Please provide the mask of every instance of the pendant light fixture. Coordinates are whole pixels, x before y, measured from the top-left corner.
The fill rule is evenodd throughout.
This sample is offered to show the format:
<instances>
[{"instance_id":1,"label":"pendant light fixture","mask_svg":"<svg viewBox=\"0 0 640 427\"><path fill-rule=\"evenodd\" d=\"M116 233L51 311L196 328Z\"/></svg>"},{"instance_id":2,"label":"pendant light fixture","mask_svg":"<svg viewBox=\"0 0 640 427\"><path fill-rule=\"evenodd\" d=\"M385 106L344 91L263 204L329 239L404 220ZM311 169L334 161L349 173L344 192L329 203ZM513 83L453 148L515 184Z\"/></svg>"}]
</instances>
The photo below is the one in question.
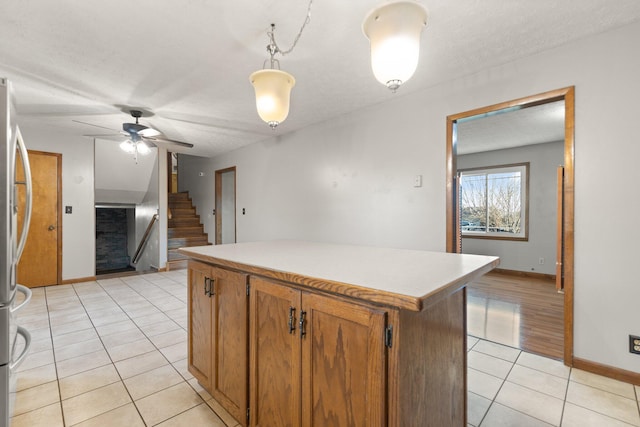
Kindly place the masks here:
<instances>
[{"instance_id":1,"label":"pendant light fixture","mask_svg":"<svg viewBox=\"0 0 640 427\"><path fill-rule=\"evenodd\" d=\"M271 24L271 31L266 32L269 38L267 49L270 56L263 64L263 69L257 71L251 74L250 80L255 89L256 105L259 116L264 121L274 130L281 123L287 118L289 112L290 98L291 90L295 84L295 78L290 74L281 70L279 60L273 57L277 54L285 55L293 51L305 27L310 21L312 4L313 0L310 0L307 11L307 15L291 47L287 50L283 50L277 45L274 34L275 30L275 24ZM269 68L265 68L269 62Z\"/></svg>"},{"instance_id":2,"label":"pendant light fixture","mask_svg":"<svg viewBox=\"0 0 640 427\"><path fill-rule=\"evenodd\" d=\"M421 34L427 23L428 12L424 6L415 1L404 0L383 4L369 13L362 24L364 34L370 40L371 52L371 64L375 78L394 92L413 75L417 67L419 58Z\"/></svg>"}]
</instances>

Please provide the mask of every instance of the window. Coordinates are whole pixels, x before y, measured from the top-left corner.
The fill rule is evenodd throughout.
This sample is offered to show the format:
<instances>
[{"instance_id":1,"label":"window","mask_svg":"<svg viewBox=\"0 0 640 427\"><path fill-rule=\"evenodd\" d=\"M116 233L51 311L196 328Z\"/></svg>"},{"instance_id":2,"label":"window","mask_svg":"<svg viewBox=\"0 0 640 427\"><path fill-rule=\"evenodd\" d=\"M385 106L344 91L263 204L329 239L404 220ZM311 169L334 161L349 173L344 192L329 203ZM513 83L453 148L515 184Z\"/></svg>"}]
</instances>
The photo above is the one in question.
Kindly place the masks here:
<instances>
[{"instance_id":1,"label":"window","mask_svg":"<svg viewBox=\"0 0 640 427\"><path fill-rule=\"evenodd\" d=\"M472 237L517 240L528 240L528 185L529 163L519 164L459 170L460 186L460 226L463 237Z\"/></svg>"}]
</instances>

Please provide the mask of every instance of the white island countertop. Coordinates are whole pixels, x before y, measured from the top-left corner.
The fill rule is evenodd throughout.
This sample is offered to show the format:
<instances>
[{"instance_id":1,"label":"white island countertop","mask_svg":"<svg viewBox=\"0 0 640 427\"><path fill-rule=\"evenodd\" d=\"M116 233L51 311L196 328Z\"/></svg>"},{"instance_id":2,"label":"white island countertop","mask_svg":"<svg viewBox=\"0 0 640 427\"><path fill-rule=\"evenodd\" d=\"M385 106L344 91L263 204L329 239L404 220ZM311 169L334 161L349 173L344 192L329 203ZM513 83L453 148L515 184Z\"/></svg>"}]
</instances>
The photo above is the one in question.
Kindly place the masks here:
<instances>
[{"instance_id":1,"label":"white island countertop","mask_svg":"<svg viewBox=\"0 0 640 427\"><path fill-rule=\"evenodd\" d=\"M445 296L458 290L469 282L491 270L499 264L498 257L412 250L296 241L268 241L246 243L180 248L179 252L197 260L254 274L367 301L413 311L420 311Z\"/></svg>"}]
</instances>

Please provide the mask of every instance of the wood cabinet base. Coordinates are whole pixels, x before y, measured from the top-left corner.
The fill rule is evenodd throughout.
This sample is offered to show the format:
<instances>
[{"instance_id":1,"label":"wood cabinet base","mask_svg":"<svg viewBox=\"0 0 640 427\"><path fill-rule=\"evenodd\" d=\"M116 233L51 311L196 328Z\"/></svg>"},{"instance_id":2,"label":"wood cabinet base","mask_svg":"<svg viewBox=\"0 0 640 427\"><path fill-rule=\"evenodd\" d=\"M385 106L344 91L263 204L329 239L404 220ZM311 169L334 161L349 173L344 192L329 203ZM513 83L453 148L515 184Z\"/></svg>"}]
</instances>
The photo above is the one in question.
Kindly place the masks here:
<instances>
[{"instance_id":1,"label":"wood cabinet base","mask_svg":"<svg viewBox=\"0 0 640 427\"><path fill-rule=\"evenodd\" d=\"M321 245L308 248L316 258L303 257L284 243L279 246L265 243L243 264L236 245L202 249L203 253L227 256L232 260L191 252L207 262L189 261L189 370L220 404L244 427L466 427L466 280L473 280L497 264L496 258L393 251L387 253L411 271L379 274L390 282L387 287L372 288L319 278L313 264L325 249L331 250L323 265L345 262L332 253L344 251L360 253L358 249ZM288 250L272 258L301 260L302 272L256 267L255 258L270 250L282 249L282 245ZM367 259L358 266L387 267ZM405 295L396 292L402 273ZM437 287L424 285L434 280L444 284ZM418 275L413 269L427 265ZM362 253L371 255L371 248Z\"/></svg>"}]
</instances>

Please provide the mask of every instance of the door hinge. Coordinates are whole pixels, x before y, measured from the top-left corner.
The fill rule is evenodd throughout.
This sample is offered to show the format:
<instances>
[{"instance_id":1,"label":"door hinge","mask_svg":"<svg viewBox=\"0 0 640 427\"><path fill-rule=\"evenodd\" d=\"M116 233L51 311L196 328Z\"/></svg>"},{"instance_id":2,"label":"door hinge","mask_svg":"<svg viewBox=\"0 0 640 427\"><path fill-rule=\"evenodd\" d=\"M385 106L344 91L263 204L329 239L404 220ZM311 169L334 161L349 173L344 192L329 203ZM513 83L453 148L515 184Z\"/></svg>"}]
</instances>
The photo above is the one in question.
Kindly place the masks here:
<instances>
[{"instance_id":1,"label":"door hinge","mask_svg":"<svg viewBox=\"0 0 640 427\"><path fill-rule=\"evenodd\" d=\"M392 346L393 340L393 327L390 323L385 329L385 346L389 348L393 347Z\"/></svg>"},{"instance_id":2,"label":"door hinge","mask_svg":"<svg viewBox=\"0 0 640 427\"><path fill-rule=\"evenodd\" d=\"M246 413L247 424L249 424L250 418L250 410L248 407Z\"/></svg>"},{"instance_id":3,"label":"door hinge","mask_svg":"<svg viewBox=\"0 0 640 427\"><path fill-rule=\"evenodd\" d=\"M248 282L246 285L246 295L249 296L250 294L250 285Z\"/></svg>"}]
</instances>

